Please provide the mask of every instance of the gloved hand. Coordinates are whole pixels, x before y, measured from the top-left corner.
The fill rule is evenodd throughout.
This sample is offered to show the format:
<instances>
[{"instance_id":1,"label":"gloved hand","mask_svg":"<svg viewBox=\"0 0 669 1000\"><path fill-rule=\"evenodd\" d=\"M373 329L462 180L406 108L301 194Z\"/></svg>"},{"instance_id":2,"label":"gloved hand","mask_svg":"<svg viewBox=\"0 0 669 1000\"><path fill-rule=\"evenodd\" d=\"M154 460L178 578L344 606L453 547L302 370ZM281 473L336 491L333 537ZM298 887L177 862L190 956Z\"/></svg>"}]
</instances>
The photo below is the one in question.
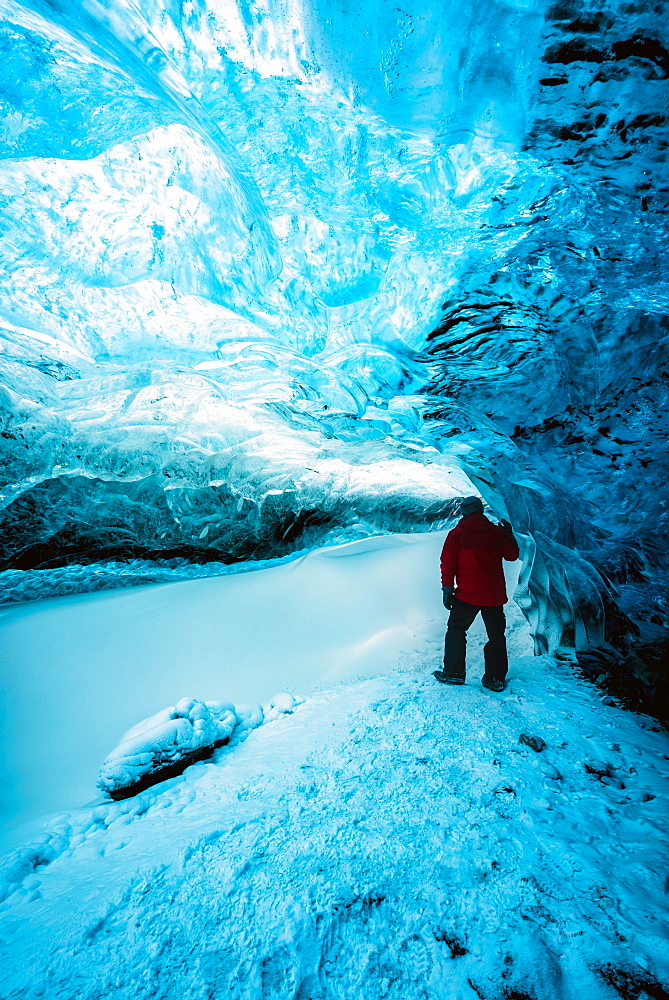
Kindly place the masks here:
<instances>
[{"instance_id":1,"label":"gloved hand","mask_svg":"<svg viewBox=\"0 0 669 1000\"><path fill-rule=\"evenodd\" d=\"M513 529L511 523L507 520L501 519L499 523L502 528L509 534L513 534Z\"/></svg>"},{"instance_id":2,"label":"gloved hand","mask_svg":"<svg viewBox=\"0 0 669 1000\"><path fill-rule=\"evenodd\" d=\"M442 592L443 604L445 608L449 610L452 609L453 601L454 587L442 587Z\"/></svg>"}]
</instances>

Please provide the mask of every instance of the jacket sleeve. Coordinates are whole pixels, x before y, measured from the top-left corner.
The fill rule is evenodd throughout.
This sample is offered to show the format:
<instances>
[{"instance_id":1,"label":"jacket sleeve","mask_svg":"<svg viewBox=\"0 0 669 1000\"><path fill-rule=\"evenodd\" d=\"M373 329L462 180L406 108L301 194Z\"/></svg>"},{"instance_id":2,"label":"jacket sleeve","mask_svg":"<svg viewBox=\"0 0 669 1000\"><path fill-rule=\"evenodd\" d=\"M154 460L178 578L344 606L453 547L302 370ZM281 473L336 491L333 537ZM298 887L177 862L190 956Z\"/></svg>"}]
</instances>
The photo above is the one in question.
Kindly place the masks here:
<instances>
[{"instance_id":1,"label":"jacket sleeve","mask_svg":"<svg viewBox=\"0 0 669 1000\"><path fill-rule=\"evenodd\" d=\"M508 532L504 529L502 529L504 535L503 552L502 550L503 559L510 561L516 561L519 557L519 546L512 532Z\"/></svg>"},{"instance_id":2,"label":"jacket sleeve","mask_svg":"<svg viewBox=\"0 0 669 1000\"><path fill-rule=\"evenodd\" d=\"M453 587L456 569L457 557L453 530L447 536L442 550L441 559L441 579L442 587Z\"/></svg>"}]
</instances>

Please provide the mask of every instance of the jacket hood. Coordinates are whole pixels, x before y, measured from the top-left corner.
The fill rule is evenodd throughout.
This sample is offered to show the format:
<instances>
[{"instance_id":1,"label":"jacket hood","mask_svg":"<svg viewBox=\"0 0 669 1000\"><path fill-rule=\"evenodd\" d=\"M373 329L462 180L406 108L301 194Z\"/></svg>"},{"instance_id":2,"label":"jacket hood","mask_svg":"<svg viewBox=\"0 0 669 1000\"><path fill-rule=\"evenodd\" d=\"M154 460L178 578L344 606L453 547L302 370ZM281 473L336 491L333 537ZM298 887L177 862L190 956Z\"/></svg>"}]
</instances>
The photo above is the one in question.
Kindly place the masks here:
<instances>
[{"instance_id":1,"label":"jacket hood","mask_svg":"<svg viewBox=\"0 0 669 1000\"><path fill-rule=\"evenodd\" d=\"M482 514L476 513L464 517L458 522L458 527L466 531L479 532L485 532L493 529L496 526Z\"/></svg>"}]
</instances>

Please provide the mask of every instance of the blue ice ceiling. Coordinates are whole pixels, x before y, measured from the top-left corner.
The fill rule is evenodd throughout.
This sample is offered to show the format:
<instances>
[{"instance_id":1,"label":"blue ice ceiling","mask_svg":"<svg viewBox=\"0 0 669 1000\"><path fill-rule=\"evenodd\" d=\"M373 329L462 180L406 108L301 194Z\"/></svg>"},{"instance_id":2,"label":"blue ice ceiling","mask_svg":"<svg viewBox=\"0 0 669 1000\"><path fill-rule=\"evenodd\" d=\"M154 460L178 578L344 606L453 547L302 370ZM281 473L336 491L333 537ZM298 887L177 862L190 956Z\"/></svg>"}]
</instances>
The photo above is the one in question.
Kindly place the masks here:
<instances>
[{"instance_id":1,"label":"blue ice ceiling","mask_svg":"<svg viewBox=\"0 0 669 1000\"><path fill-rule=\"evenodd\" d=\"M445 526L453 497L479 489L499 516L511 516L523 535L526 565L523 600L541 648L597 647L628 635L641 606L646 628L666 626L666 605L655 582L666 519L666 278L668 43L665 5L506 2L436 3L327 0L49 0L21 3L0 0L2 272L0 303L2 366L3 581L6 600L177 577L374 532Z\"/></svg>"}]
</instances>

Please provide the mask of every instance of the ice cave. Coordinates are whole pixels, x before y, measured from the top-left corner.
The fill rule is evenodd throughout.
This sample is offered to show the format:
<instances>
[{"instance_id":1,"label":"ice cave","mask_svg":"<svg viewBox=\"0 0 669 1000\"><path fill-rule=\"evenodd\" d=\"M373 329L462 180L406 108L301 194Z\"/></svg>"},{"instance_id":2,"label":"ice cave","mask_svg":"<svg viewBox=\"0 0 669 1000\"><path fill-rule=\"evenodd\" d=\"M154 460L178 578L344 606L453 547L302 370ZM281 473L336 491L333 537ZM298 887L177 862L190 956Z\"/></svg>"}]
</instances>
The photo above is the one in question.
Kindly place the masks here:
<instances>
[{"instance_id":1,"label":"ice cave","mask_svg":"<svg viewBox=\"0 0 669 1000\"><path fill-rule=\"evenodd\" d=\"M669 997L669 739L669 375L669 166L669 4L656 0L0 0L0 255L0 767L2 774L0 888L0 993L9 1000L220 1000L643 1000ZM506 571L510 685L501 697L479 689L485 635L479 622L469 636L467 684L456 690L435 684L447 620L439 584L439 552L466 495L480 498L490 519L511 523L521 555ZM170 753L175 742L189 740L189 766L119 802L108 797L141 753Z\"/></svg>"}]
</instances>

